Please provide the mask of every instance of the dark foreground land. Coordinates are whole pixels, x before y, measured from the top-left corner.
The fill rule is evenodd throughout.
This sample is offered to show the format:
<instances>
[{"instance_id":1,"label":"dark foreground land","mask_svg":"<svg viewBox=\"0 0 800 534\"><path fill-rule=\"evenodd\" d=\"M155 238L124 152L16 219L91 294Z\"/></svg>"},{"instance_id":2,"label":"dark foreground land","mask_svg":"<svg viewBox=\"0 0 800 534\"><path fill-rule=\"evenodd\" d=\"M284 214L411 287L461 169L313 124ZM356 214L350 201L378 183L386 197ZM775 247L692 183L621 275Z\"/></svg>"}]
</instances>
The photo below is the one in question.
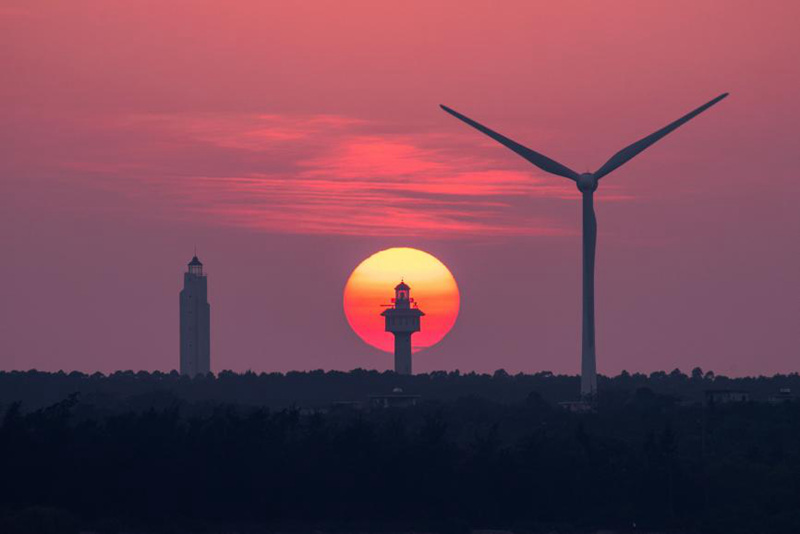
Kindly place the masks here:
<instances>
[{"instance_id":1,"label":"dark foreground land","mask_svg":"<svg viewBox=\"0 0 800 534\"><path fill-rule=\"evenodd\" d=\"M399 377L391 373L291 373L287 375L224 374L192 380L158 373L117 373L109 377L38 373L0 373L0 532L301 532L466 532L470 529L505 529L517 532L592 532L600 528L626 532L710 532L719 533L800 532L800 402L766 402L780 388L800 388L798 375L732 380L696 371L690 376L675 372L603 378L597 413L570 413L557 405L577 390L577 378L551 375L459 375L454 373ZM395 386L422 397L416 407L371 408L367 395L390 392ZM751 402L704 404L705 389L748 389Z\"/></svg>"}]
</instances>

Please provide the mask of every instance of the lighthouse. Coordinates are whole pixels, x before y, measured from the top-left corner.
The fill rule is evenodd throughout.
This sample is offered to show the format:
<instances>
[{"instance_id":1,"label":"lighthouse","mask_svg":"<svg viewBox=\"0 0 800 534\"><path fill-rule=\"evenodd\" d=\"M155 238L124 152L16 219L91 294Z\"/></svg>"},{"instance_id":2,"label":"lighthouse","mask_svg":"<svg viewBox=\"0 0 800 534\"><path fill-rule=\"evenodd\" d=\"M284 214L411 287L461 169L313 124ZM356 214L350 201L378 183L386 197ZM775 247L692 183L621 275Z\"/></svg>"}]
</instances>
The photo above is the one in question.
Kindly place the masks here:
<instances>
[{"instance_id":1,"label":"lighthouse","mask_svg":"<svg viewBox=\"0 0 800 534\"><path fill-rule=\"evenodd\" d=\"M385 331L390 332L395 335L395 370L396 374L412 375L412 360L411 337L413 333L420 331L420 318L425 315L417 306L414 300L410 298L410 287L402 281L395 288L395 297L391 306L380 314L385 317Z\"/></svg>"},{"instance_id":2,"label":"lighthouse","mask_svg":"<svg viewBox=\"0 0 800 534\"><path fill-rule=\"evenodd\" d=\"M180 374L192 377L206 374L210 372L210 307L207 297L207 278L203 271L203 265L195 254L189 263L187 270L184 274L184 286L180 294Z\"/></svg>"}]
</instances>

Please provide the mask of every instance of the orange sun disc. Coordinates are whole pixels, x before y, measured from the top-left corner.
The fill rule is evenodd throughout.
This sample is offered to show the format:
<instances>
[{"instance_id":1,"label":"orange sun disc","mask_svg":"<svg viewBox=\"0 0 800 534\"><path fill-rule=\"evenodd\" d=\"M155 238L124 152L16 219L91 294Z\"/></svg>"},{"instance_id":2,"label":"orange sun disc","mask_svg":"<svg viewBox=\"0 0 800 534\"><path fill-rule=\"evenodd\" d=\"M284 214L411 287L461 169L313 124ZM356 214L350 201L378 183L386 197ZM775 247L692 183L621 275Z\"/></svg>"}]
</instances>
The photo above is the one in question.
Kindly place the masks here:
<instances>
[{"instance_id":1,"label":"orange sun disc","mask_svg":"<svg viewBox=\"0 0 800 534\"><path fill-rule=\"evenodd\" d=\"M365 342L383 351L394 352L393 334L384 331L384 318L380 314L394 298L394 287L403 280L410 288L410 296L425 314L421 319L421 330L412 336L413 352L435 345L444 338L456 322L460 305L460 295L455 279L446 266L431 254L412 248L391 248L377 252L360 263L351 274L345 286L343 302L345 315L353 331Z\"/></svg>"}]
</instances>

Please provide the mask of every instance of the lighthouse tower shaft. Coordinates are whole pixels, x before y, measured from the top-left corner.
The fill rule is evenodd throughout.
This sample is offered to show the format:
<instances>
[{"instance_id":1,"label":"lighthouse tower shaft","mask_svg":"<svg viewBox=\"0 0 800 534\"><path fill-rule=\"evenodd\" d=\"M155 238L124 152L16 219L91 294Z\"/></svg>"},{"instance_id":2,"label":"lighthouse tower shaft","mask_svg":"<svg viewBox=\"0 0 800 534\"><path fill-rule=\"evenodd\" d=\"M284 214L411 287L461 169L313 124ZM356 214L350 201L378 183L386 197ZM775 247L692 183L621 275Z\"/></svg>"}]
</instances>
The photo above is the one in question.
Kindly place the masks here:
<instances>
[{"instance_id":1,"label":"lighthouse tower shaft","mask_svg":"<svg viewBox=\"0 0 800 534\"><path fill-rule=\"evenodd\" d=\"M395 342L394 366L396 374L409 375L413 374L412 367L411 333L394 332Z\"/></svg>"},{"instance_id":2,"label":"lighthouse tower shaft","mask_svg":"<svg viewBox=\"0 0 800 534\"><path fill-rule=\"evenodd\" d=\"M188 269L184 276L184 286L180 294L180 373L191 377L201 374L206 374L210 372L210 307L207 297L207 279L202 269L202 264L195 255L189 264Z\"/></svg>"},{"instance_id":3,"label":"lighthouse tower shaft","mask_svg":"<svg viewBox=\"0 0 800 534\"><path fill-rule=\"evenodd\" d=\"M415 306L411 307L414 300L410 298L410 287L402 282L394 288L396 294L393 306L381 313L385 318L385 331L393 333L395 340L395 370L397 374L412 375L412 348L411 337L413 333L421 331L420 318L425 315L422 311Z\"/></svg>"}]
</instances>

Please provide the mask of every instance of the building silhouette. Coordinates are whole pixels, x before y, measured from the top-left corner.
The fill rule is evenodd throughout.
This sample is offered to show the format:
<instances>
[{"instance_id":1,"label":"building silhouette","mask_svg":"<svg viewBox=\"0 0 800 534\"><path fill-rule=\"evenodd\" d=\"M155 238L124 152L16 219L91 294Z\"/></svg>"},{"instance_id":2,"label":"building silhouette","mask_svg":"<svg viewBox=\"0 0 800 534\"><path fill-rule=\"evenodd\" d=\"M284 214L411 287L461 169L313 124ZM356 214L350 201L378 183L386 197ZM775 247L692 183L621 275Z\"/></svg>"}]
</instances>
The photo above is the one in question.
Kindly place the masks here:
<instances>
[{"instance_id":1,"label":"building silhouette","mask_svg":"<svg viewBox=\"0 0 800 534\"><path fill-rule=\"evenodd\" d=\"M408 375L412 374L412 358L411 337L413 333L420 331L420 318L425 315L417 306L414 300L410 298L410 287L402 281L395 288L395 297L392 305L380 314L385 317L385 331L393 333L395 337L395 372L399 374Z\"/></svg>"},{"instance_id":2,"label":"building silhouette","mask_svg":"<svg viewBox=\"0 0 800 534\"><path fill-rule=\"evenodd\" d=\"M749 392L744 390L728 389L707 389L705 393L706 404L709 405L735 403L744 402L748 402L750 398Z\"/></svg>"},{"instance_id":3,"label":"building silhouette","mask_svg":"<svg viewBox=\"0 0 800 534\"><path fill-rule=\"evenodd\" d=\"M416 406L421 402L421 395L405 394L402 388L396 387L391 393L379 395L370 395L369 398L371 408L404 408Z\"/></svg>"},{"instance_id":4,"label":"building silhouette","mask_svg":"<svg viewBox=\"0 0 800 534\"><path fill-rule=\"evenodd\" d=\"M180 294L180 373L191 377L201 374L206 374L210 372L210 307L207 297L207 279L203 271L203 265L195 255L189 263L187 271L184 275L184 286Z\"/></svg>"}]
</instances>

